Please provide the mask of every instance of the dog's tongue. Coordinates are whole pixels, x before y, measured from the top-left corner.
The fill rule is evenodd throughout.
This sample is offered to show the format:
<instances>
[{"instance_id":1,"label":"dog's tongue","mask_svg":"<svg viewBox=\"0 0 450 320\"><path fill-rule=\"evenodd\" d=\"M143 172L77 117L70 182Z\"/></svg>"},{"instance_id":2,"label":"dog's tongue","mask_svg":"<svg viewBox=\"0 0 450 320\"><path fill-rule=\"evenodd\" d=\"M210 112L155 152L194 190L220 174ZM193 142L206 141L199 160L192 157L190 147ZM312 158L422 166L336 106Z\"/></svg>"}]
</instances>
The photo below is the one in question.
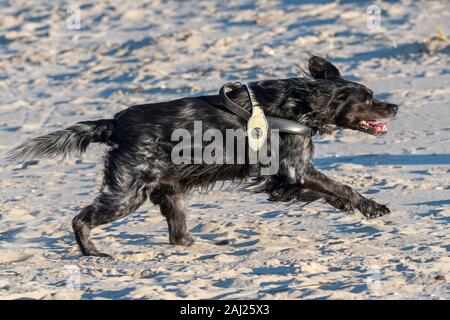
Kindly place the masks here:
<instances>
[{"instance_id":1,"label":"dog's tongue","mask_svg":"<svg viewBox=\"0 0 450 320\"><path fill-rule=\"evenodd\" d=\"M388 123L388 121L385 121L381 122L374 120L370 120L372 121L367 121L368 125L376 132L382 132L386 131L386 127Z\"/></svg>"}]
</instances>

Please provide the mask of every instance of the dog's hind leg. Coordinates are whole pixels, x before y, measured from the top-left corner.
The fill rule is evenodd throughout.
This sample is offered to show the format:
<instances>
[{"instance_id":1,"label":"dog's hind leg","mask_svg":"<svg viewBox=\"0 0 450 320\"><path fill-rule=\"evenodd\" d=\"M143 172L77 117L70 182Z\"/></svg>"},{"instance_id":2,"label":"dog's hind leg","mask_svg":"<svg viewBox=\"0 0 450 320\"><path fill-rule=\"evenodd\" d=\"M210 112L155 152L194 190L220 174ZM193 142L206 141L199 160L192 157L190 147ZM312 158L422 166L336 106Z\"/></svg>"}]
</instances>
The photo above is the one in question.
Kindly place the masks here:
<instances>
[{"instance_id":1,"label":"dog's hind leg","mask_svg":"<svg viewBox=\"0 0 450 320\"><path fill-rule=\"evenodd\" d=\"M104 183L101 191L99 195L92 204L84 208L73 220L73 227L75 234L76 240L83 254L90 256L108 256L97 250L89 238L91 230L98 226L103 225L122 218L135 211L144 203L147 198L148 191L147 190L148 186L134 170L120 162L120 158L116 155L111 154L106 164Z\"/></svg>"},{"instance_id":2,"label":"dog's hind leg","mask_svg":"<svg viewBox=\"0 0 450 320\"><path fill-rule=\"evenodd\" d=\"M91 230L101 225L107 224L124 217L138 209L146 199L146 191L142 191L138 193L123 195L117 194L112 195L103 193L98 196L94 203L84 208L73 220L73 228L77 242L83 254L89 256L108 256L108 255L98 251L92 242L89 238ZM122 201L116 201L120 199Z\"/></svg>"},{"instance_id":3,"label":"dog's hind leg","mask_svg":"<svg viewBox=\"0 0 450 320\"><path fill-rule=\"evenodd\" d=\"M108 256L108 255L98 251L97 249L89 238L90 233L92 229L99 225L100 225L98 217L106 214L102 214L105 210L100 206L95 203L86 207L73 219L72 224L75 235L76 240L79 247L83 254L87 256L97 256L104 257Z\"/></svg>"},{"instance_id":4,"label":"dog's hind leg","mask_svg":"<svg viewBox=\"0 0 450 320\"><path fill-rule=\"evenodd\" d=\"M167 220L169 232L169 240L172 245L188 245L193 244L194 240L187 230L186 222L187 200L187 192L180 189L179 187L171 185L160 185L151 193L150 198L153 203L160 206L161 213Z\"/></svg>"}]
</instances>

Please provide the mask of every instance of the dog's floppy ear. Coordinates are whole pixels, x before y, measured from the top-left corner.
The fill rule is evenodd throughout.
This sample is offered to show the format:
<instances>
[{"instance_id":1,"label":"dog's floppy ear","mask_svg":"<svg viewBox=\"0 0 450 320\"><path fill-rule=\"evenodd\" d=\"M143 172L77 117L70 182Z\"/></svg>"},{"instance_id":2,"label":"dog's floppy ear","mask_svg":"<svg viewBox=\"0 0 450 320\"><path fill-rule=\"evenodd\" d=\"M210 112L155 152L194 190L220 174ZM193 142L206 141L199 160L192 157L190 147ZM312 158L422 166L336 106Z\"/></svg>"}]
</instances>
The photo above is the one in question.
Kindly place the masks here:
<instances>
[{"instance_id":1,"label":"dog's floppy ear","mask_svg":"<svg viewBox=\"0 0 450 320\"><path fill-rule=\"evenodd\" d=\"M335 66L330 62L321 57L310 54L309 65L309 70L312 77L316 79L337 79L342 78L340 73L336 66Z\"/></svg>"}]
</instances>

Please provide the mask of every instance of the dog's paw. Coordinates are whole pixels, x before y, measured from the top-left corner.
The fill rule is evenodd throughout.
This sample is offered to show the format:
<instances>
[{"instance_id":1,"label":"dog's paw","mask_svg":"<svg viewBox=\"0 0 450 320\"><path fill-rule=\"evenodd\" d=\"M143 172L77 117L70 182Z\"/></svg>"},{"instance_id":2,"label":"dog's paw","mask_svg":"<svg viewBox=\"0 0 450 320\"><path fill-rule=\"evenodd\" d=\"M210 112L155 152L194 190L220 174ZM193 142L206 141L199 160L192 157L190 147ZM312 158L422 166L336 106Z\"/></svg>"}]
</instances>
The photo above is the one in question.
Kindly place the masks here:
<instances>
[{"instance_id":1,"label":"dog's paw","mask_svg":"<svg viewBox=\"0 0 450 320\"><path fill-rule=\"evenodd\" d=\"M180 245L187 246L192 245L195 241L193 237L189 234L185 234L185 235L177 237L171 237L170 239L170 243L173 245Z\"/></svg>"},{"instance_id":2,"label":"dog's paw","mask_svg":"<svg viewBox=\"0 0 450 320\"><path fill-rule=\"evenodd\" d=\"M384 205L379 204L374 201L368 199L364 199L366 200L358 206L360 207L358 208L365 217L372 218L380 217L391 213L391 211Z\"/></svg>"}]
</instances>

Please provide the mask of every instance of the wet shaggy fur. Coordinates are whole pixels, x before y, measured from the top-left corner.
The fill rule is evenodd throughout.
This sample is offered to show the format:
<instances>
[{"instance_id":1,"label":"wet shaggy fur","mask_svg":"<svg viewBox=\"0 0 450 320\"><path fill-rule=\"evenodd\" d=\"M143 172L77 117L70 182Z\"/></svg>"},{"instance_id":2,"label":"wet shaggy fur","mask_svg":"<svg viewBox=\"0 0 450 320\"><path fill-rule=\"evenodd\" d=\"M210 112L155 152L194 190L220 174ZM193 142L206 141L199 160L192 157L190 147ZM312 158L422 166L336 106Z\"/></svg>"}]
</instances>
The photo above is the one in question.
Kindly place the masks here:
<instances>
[{"instance_id":1,"label":"wet shaggy fur","mask_svg":"<svg viewBox=\"0 0 450 320\"><path fill-rule=\"evenodd\" d=\"M113 119L80 122L68 128L35 138L17 148L11 159L23 159L45 157L65 156L84 152L90 143L101 143L109 146L105 159L104 180L98 196L73 219L73 227L78 245L84 255L107 256L96 248L89 238L92 229L124 217L135 211L148 199L160 208L162 215L167 219L170 244L189 245L194 241L186 228L187 193L194 188L207 188L223 180L246 181L258 169L258 165L244 164L189 164L175 165L171 159L171 151L178 141L171 141L171 133L178 128L184 128L193 133L193 120L202 121L203 132L211 128L219 129L225 134L226 129L246 129L245 121L227 110L222 104L218 95L185 98L172 101L133 106L115 115ZM360 121L394 117L398 106L374 99L371 90L360 84L344 80L336 67L323 58L311 56L309 62L309 75L297 78L253 82L251 86L266 115L298 121L324 134L339 129L350 129L377 134L360 125ZM270 200L288 202L311 202L322 199L337 209L348 212L359 211L367 217L375 217L390 213L387 207L364 197L350 187L333 180L320 172L313 166L313 143L311 138L298 135L280 134L279 149L279 171L274 175L257 177L257 191L268 193ZM236 89L229 93L229 97L249 111L251 107L246 89Z\"/></svg>"}]
</instances>

